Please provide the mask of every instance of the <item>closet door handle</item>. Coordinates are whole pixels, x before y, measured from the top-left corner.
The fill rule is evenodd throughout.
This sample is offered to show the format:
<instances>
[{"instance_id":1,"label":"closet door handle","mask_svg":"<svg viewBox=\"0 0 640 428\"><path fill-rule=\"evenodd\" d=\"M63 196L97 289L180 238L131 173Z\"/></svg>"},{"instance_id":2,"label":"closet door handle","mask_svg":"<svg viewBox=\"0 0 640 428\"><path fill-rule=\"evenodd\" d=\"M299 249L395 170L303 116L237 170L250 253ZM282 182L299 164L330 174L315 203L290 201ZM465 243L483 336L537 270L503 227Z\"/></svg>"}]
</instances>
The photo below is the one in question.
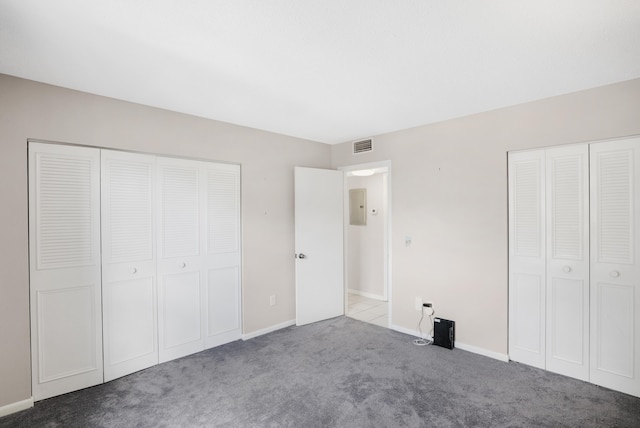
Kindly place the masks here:
<instances>
[{"instance_id":1,"label":"closet door handle","mask_svg":"<svg viewBox=\"0 0 640 428\"><path fill-rule=\"evenodd\" d=\"M563 272L568 273L570 273L572 270L573 269L569 266L567 265L563 267Z\"/></svg>"},{"instance_id":2,"label":"closet door handle","mask_svg":"<svg viewBox=\"0 0 640 428\"><path fill-rule=\"evenodd\" d=\"M137 268L135 267L131 269L131 274L136 274L137 272Z\"/></svg>"},{"instance_id":3,"label":"closet door handle","mask_svg":"<svg viewBox=\"0 0 640 428\"><path fill-rule=\"evenodd\" d=\"M180 263L179 266L181 268L185 268L186 266L186 261L185 263L184 261Z\"/></svg>"},{"instance_id":4,"label":"closet door handle","mask_svg":"<svg viewBox=\"0 0 640 428\"><path fill-rule=\"evenodd\" d=\"M620 273L619 272L614 270L615 271L611 271L610 274L611 277L616 278L620 276Z\"/></svg>"}]
</instances>

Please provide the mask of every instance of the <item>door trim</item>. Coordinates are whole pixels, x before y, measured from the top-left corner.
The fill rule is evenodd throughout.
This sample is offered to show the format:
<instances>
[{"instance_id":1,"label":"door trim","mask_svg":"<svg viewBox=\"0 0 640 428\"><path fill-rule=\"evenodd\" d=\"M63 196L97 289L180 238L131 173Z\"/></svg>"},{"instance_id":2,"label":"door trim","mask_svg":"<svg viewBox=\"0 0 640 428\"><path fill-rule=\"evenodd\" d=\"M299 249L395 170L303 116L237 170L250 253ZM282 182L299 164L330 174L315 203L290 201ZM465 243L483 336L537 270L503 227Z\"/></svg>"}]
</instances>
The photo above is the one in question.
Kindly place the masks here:
<instances>
[{"instance_id":1,"label":"door trim","mask_svg":"<svg viewBox=\"0 0 640 428\"><path fill-rule=\"evenodd\" d=\"M384 296L388 303L388 328L391 328L392 322L392 254L391 248L392 230L392 172L390 160L375 162L337 167L337 169L343 172L345 176L344 185L344 220L343 224L344 230L344 265L347 266L348 248L347 229L349 222L349 200L348 184L346 178L348 173L352 171L366 169L373 169L377 173L387 173L386 183L384 190L386 194L384 198L386 206L385 233L384 246L385 253L384 280ZM347 295L349 287L346 268L344 274L345 314L347 313L348 301Z\"/></svg>"}]
</instances>

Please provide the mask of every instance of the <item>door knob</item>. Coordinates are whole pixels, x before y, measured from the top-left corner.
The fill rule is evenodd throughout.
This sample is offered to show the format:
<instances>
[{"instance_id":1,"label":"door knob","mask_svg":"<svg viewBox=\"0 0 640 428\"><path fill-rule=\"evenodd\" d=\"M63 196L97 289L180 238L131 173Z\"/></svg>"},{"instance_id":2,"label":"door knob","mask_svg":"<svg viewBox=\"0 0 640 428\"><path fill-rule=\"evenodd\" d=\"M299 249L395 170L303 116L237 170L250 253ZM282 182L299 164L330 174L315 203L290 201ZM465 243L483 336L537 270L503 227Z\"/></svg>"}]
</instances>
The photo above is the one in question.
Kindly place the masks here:
<instances>
[{"instance_id":1,"label":"door knob","mask_svg":"<svg viewBox=\"0 0 640 428\"><path fill-rule=\"evenodd\" d=\"M567 273L571 272L571 270L572 270L570 266L566 265L568 266L564 266L563 269L564 272Z\"/></svg>"},{"instance_id":2,"label":"door knob","mask_svg":"<svg viewBox=\"0 0 640 428\"><path fill-rule=\"evenodd\" d=\"M137 272L137 267L136 269L135 267L131 269L131 273L133 274L136 274Z\"/></svg>"},{"instance_id":3,"label":"door knob","mask_svg":"<svg viewBox=\"0 0 640 428\"><path fill-rule=\"evenodd\" d=\"M615 278L620 276L620 273L617 271L611 271L610 274L611 277Z\"/></svg>"},{"instance_id":4,"label":"door knob","mask_svg":"<svg viewBox=\"0 0 640 428\"><path fill-rule=\"evenodd\" d=\"M301 252L298 256L298 258L303 259L307 258L306 257L306 255L302 253Z\"/></svg>"},{"instance_id":5,"label":"door knob","mask_svg":"<svg viewBox=\"0 0 640 428\"><path fill-rule=\"evenodd\" d=\"M186 267L186 263L184 261L180 263L179 266L180 268L184 268Z\"/></svg>"}]
</instances>

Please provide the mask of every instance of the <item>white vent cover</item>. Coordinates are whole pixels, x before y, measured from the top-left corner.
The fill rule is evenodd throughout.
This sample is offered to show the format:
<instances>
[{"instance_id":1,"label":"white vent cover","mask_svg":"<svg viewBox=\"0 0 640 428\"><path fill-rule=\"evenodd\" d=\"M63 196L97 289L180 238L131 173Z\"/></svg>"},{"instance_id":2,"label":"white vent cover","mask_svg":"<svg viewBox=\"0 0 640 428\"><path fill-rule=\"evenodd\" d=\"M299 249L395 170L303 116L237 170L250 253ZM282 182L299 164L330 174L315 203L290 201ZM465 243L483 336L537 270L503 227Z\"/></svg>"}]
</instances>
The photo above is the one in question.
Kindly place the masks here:
<instances>
[{"instance_id":1,"label":"white vent cover","mask_svg":"<svg viewBox=\"0 0 640 428\"><path fill-rule=\"evenodd\" d=\"M357 154L372 151L372 142L371 138L366 140L359 141L353 143L353 154Z\"/></svg>"}]
</instances>

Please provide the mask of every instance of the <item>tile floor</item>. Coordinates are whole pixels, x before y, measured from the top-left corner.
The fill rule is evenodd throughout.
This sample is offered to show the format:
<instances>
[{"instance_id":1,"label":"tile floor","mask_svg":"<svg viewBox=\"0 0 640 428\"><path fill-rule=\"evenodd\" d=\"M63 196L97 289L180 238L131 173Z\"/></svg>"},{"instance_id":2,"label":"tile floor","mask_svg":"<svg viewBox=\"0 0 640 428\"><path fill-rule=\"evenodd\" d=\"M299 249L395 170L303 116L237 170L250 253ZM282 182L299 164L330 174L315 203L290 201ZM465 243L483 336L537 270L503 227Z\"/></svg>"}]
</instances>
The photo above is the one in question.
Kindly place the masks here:
<instances>
[{"instance_id":1,"label":"tile floor","mask_svg":"<svg viewBox=\"0 0 640 428\"><path fill-rule=\"evenodd\" d=\"M348 293L348 299L347 316L351 317L358 320L370 323L387 328L388 326L388 302L372 299L362 296L350 293Z\"/></svg>"}]
</instances>

